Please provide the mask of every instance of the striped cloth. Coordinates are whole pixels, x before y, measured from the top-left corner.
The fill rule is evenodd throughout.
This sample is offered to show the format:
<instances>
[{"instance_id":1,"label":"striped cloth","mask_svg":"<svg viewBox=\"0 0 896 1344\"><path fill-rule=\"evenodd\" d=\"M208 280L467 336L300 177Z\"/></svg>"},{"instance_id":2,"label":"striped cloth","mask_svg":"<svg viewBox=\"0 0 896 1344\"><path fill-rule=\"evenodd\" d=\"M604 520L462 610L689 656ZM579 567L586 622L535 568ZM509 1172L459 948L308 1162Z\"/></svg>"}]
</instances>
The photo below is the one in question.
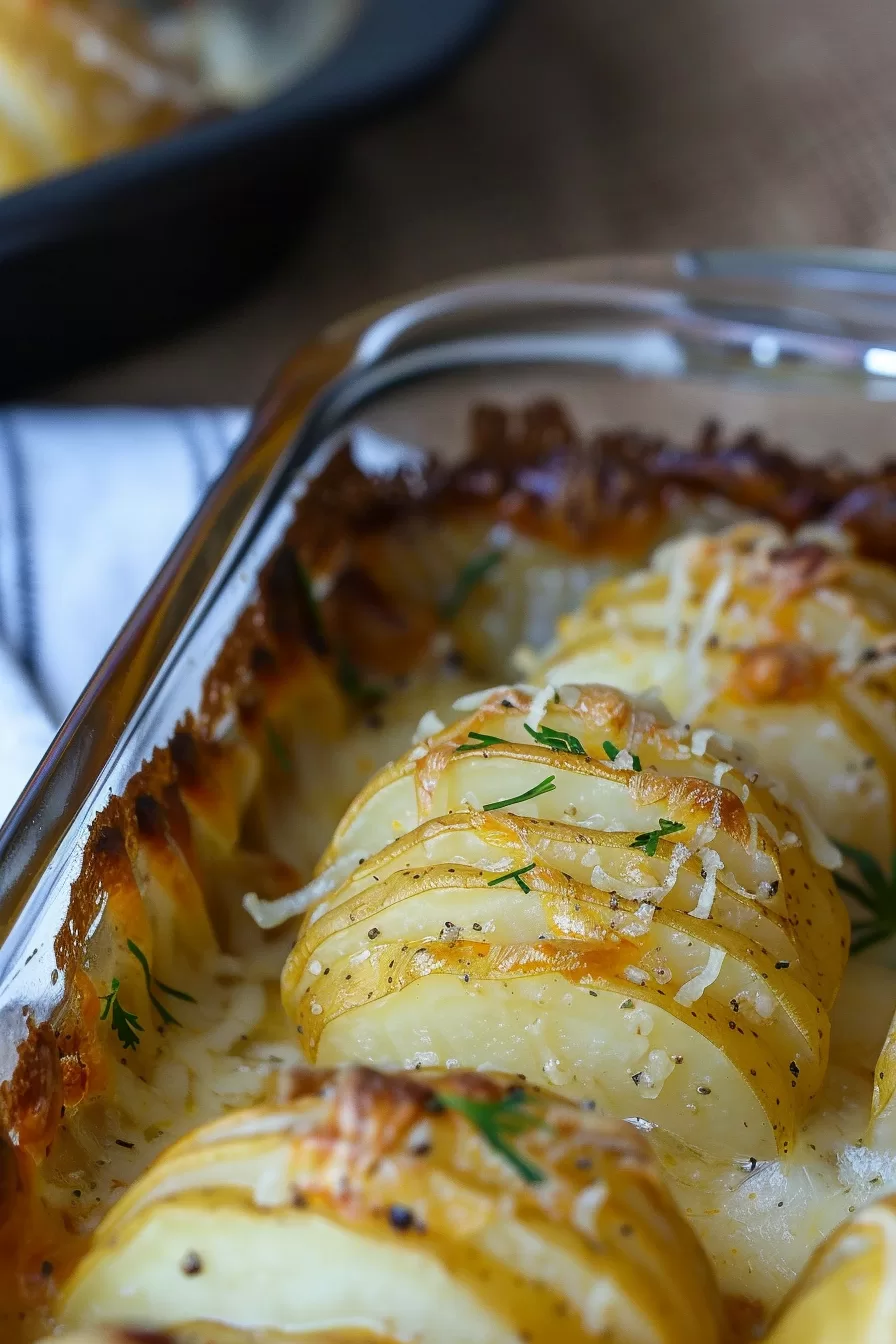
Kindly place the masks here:
<instances>
[{"instance_id":1,"label":"striped cloth","mask_svg":"<svg viewBox=\"0 0 896 1344\"><path fill-rule=\"evenodd\" d=\"M0 412L0 819L6 815L72 705L245 428L249 414L243 411L24 410Z\"/></svg>"}]
</instances>

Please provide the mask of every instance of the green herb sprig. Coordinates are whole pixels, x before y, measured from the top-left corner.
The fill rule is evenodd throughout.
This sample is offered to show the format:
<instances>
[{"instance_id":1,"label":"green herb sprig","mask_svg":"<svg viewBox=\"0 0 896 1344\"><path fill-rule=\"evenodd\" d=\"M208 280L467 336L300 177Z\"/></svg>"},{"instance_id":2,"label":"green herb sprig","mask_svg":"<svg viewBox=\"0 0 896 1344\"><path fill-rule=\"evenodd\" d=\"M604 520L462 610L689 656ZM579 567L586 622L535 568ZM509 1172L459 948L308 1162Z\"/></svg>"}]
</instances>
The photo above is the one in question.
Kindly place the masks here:
<instances>
[{"instance_id":1,"label":"green herb sprig","mask_svg":"<svg viewBox=\"0 0 896 1344\"><path fill-rule=\"evenodd\" d=\"M519 795L507 799L497 800L483 805L483 811L498 810L531 800L555 790L555 775L550 775L527 791Z\"/></svg>"},{"instance_id":2,"label":"green herb sprig","mask_svg":"<svg viewBox=\"0 0 896 1344\"><path fill-rule=\"evenodd\" d=\"M513 1088L503 1097L495 1101L476 1100L449 1092L438 1092L434 1095L439 1105L462 1115L473 1124L485 1140L528 1184L538 1184L546 1179L545 1174L521 1155L512 1144L513 1139L544 1125L544 1121L530 1109L531 1099L522 1088Z\"/></svg>"},{"instance_id":3,"label":"green herb sprig","mask_svg":"<svg viewBox=\"0 0 896 1344\"><path fill-rule=\"evenodd\" d=\"M455 748L455 754L458 753L481 749L481 747L507 744L507 740L502 738L473 731L469 731L467 735L472 741L463 744Z\"/></svg>"},{"instance_id":4,"label":"green herb sprig","mask_svg":"<svg viewBox=\"0 0 896 1344\"><path fill-rule=\"evenodd\" d=\"M181 1024L160 1001L153 992L152 988L153 984L159 991L184 1002L196 1003L195 998L187 993L162 983L152 975L146 956L142 951L132 940L128 940L127 945L128 949L137 960L143 970L147 993L151 1003L158 1013L164 1024L180 1026Z\"/></svg>"},{"instance_id":5,"label":"green herb sprig","mask_svg":"<svg viewBox=\"0 0 896 1344\"><path fill-rule=\"evenodd\" d=\"M101 998L103 1005L99 1020L106 1021L111 1016L112 1029L125 1049L135 1049L139 1043L139 1033L144 1030L136 1015L125 1010L119 999L120 981L116 978L112 978L110 992Z\"/></svg>"},{"instance_id":6,"label":"green herb sprig","mask_svg":"<svg viewBox=\"0 0 896 1344\"><path fill-rule=\"evenodd\" d=\"M446 622L454 620L459 614L474 590L478 586L503 558L503 551L493 550L474 557L464 565L457 577L450 593L440 605L439 612L441 619Z\"/></svg>"},{"instance_id":7,"label":"green herb sprig","mask_svg":"<svg viewBox=\"0 0 896 1344\"><path fill-rule=\"evenodd\" d=\"M522 891L527 894L531 891L530 886L523 880L525 874L531 871L536 867L535 861L518 869L501 875L491 880L486 884L490 887L496 887L509 880L514 880Z\"/></svg>"},{"instance_id":8,"label":"green herb sprig","mask_svg":"<svg viewBox=\"0 0 896 1344\"><path fill-rule=\"evenodd\" d=\"M652 857L656 855L658 842L662 838L686 829L685 824L661 818L657 829L638 835L629 847L643 849L646 855Z\"/></svg>"},{"instance_id":9,"label":"green herb sprig","mask_svg":"<svg viewBox=\"0 0 896 1344\"><path fill-rule=\"evenodd\" d=\"M869 918L856 925L852 932L851 953L856 954L876 944L896 935L896 852L892 858L888 874L872 855L847 843L837 840L835 844L846 858L854 865L862 880L862 884L835 871L834 876L838 888L851 896L868 912Z\"/></svg>"},{"instance_id":10,"label":"green herb sprig","mask_svg":"<svg viewBox=\"0 0 896 1344\"><path fill-rule=\"evenodd\" d=\"M525 730L536 743L556 751L585 756L587 754L580 740L574 735L545 726L540 727L537 731L533 729L527 724L523 724Z\"/></svg>"},{"instance_id":11,"label":"green herb sprig","mask_svg":"<svg viewBox=\"0 0 896 1344\"><path fill-rule=\"evenodd\" d=\"M611 741L607 740L602 743L603 748L609 760L614 762L620 753L621 749L617 747ZM637 754L632 754L632 769L636 772L641 772L642 768L640 758Z\"/></svg>"}]
</instances>

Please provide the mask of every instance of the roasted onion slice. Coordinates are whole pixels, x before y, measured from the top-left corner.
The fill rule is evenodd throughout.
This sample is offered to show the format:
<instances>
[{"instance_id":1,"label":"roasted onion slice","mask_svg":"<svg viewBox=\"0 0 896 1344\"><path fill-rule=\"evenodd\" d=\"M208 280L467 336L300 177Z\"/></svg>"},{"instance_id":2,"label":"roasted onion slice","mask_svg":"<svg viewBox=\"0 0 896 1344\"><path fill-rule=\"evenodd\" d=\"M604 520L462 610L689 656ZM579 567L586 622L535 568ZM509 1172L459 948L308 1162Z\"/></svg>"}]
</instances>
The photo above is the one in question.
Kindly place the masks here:
<instances>
[{"instance_id":1,"label":"roasted onion slice","mask_svg":"<svg viewBox=\"0 0 896 1344\"><path fill-rule=\"evenodd\" d=\"M714 536L687 537L658 549L648 570L596 586L579 612L560 621L559 636L538 665L538 675L550 683L605 681L637 694L654 687L673 715L691 724L705 723L751 747L764 775L782 781L797 803L809 804L826 834L870 852L888 864L894 845L894 808L896 804L896 577L891 567L851 556L846 538L831 532L823 541L793 543L773 524L742 524Z\"/></svg>"},{"instance_id":2,"label":"roasted onion slice","mask_svg":"<svg viewBox=\"0 0 896 1344\"><path fill-rule=\"evenodd\" d=\"M271 1332L285 1344L325 1331L359 1331L358 1338L508 1344L521 1338L538 1341L715 1341L720 1337L720 1301L706 1257L666 1191L649 1148L637 1132L556 1096L479 1074L438 1075L426 1080L357 1069L292 1075L287 1101L230 1115L197 1131L168 1151L124 1196L97 1231L92 1247L64 1291L62 1323L80 1328L116 1321L174 1330L214 1322L238 1331Z\"/></svg>"},{"instance_id":3,"label":"roasted onion slice","mask_svg":"<svg viewBox=\"0 0 896 1344\"><path fill-rule=\"evenodd\" d=\"M889 1344L896 1336L896 1196L891 1195L872 1203L841 1224L813 1255L788 1298L768 1338L768 1344L876 1344Z\"/></svg>"},{"instance_id":4,"label":"roasted onion slice","mask_svg":"<svg viewBox=\"0 0 896 1344\"><path fill-rule=\"evenodd\" d=\"M349 854L370 855L340 887L312 907L283 973L283 1000L311 1059L328 1065L354 1060L405 1067L457 1066L500 1069L592 1099L607 1113L656 1123L702 1153L728 1159L789 1153L796 1125L821 1083L827 1058L828 1017L846 958L847 920L828 871L812 857L796 815L737 767L708 753L707 742L668 726L612 689L591 686L546 696L506 687L487 694L471 715L426 741L375 777L350 808L325 859L333 869Z\"/></svg>"}]
</instances>

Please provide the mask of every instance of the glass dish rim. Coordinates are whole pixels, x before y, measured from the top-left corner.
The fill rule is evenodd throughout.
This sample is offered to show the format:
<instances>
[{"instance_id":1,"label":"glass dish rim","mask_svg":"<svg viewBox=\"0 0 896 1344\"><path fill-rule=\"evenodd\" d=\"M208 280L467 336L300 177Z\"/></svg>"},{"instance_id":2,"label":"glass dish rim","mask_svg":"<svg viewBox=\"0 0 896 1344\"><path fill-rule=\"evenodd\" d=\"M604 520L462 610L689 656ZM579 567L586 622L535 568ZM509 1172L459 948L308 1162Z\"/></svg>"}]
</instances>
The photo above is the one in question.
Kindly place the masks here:
<instances>
[{"instance_id":1,"label":"glass dish rim","mask_svg":"<svg viewBox=\"0 0 896 1344\"><path fill-rule=\"evenodd\" d=\"M40 881L51 871L57 848L74 827L88 824L84 808L142 706L176 663L178 648L201 623L201 605L227 566L228 557L264 514L275 478L302 464L346 411L401 380L440 370L439 360L474 350L489 356L489 348L464 333L464 324L496 306L516 315L549 310L616 312L631 321L660 319L682 334L712 345L752 348L758 336L773 333L779 351L824 368L861 374L896 377L896 253L834 248L800 250L758 249L578 258L498 271L436 286L359 311L332 325L284 367L260 402L244 439L174 546L55 737L0 832L0 895L8 913L2 947ZM581 338L565 347L568 362L589 362ZM544 353L534 344L515 359L522 364ZM590 268L609 273L603 281L575 278ZM433 344L432 331L442 331L441 344Z\"/></svg>"}]
</instances>

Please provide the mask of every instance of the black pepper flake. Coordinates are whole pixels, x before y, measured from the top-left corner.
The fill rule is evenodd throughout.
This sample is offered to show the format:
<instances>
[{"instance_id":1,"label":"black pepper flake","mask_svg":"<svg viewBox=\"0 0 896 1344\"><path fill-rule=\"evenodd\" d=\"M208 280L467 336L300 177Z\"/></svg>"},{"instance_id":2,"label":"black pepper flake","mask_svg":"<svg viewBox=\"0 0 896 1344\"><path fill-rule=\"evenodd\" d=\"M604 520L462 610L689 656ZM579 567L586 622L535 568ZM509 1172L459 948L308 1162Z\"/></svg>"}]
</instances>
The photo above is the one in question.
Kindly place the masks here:
<instances>
[{"instance_id":1,"label":"black pepper flake","mask_svg":"<svg viewBox=\"0 0 896 1344\"><path fill-rule=\"evenodd\" d=\"M415 1217L413 1211L405 1205L394 1204L389 1207L388 1214L390 1225L398 1231L404 1232L410 1230L415 1224Z\"/></svg>"},{"instance_id":2,"label":"black pepper flake","mask_svg":"<svg viewBox=\"0 0 896 1344\"><path fill-rule=\"evenodd\" d=\"M749 1157L749 1169L751 1172L755 1171L758 1164L758 1160L754 1157Z\"/></svg>"},{"instance_id":3,"label":"black pepper flake","mask_svg":"<svg viewBox=\"0 0 896 1344\"><path fill-rule=\"evenodd\" d=\"M182 1273L188 1276L194 1276L202 1272L203 1266L202 1260L198 1253L194 1251L188 1251L181 1260L180 1267Z\"/></svg>"},{"instance_id":4,"label":"black pepper flake","mask_svg":"<svg viewBox=\"0 0 896 1344\"><path fill-rule=\"evenodd\" d=\"M482 926L478 923L472 923L472 929L477 932L482 931Z\"/></svg>"},{"instance_id":5,"label":"black pepper flake","mask_svg":"<svg viewBox=\"0 0 896 1344\"><path fill-rule=\"evenodd\" d=\"M637 1087L638 1086L643 1075L643 1071L640 1071L630 1076Z\"/></svg>"},{"instance_id":6,"label":"black pepper flake","mask_svg":"<svg viewBox=\"0 0 896 1344\"><path fill-rule=\"evenodd\" d=\"M711 1094L711 1088L705 1085L701 1085L696 1088L698 1094L703 1095L707 1095Z\"/></svg>"},{"instance_id":7,"label":"black pepper flake","mask_svg":"<svg viewBox=\"0 0 896 1344\"><path fill-rule=\"evenodd\" d=\"M374 927L369 929L367 933L368 938L372 940L378 937L380 932L378 928Z\"/></svg>"},{"instance_id":8,"label":"black pepper flake","mask_svg":"<svg viewBox=\"0 0 896 1344\"><path fill-rule=\"evenodd\" d=\"M791 1061L789 1065L790 1071L795 1078L799 1078L799 1068L795 1062Z\"/></svg>"},{"instance_id":9,"label":"black pepper flake","mask_svg":"<svg viewBox=\"0 0 896 1344\"><path fill-rule=\"evenodd\" d=\"M48 1278L53 1272L53 1263L47 1260L44 1260L41 1265L40 1272L43 1277Z\"/></svg>"},{"instance_id":10,"label":"black pepper flake","mask_svg":"<svg viewBox=\"0 0 896 1344\"><path fill-rule=\"evenodd\" d=\"M790 965L790 961L779 961L775 963L775 969L788 969Z\"/></svg>"},{"instance_id":11,"label":"black pepper flake","mask_svg":"<svg viewBox=\"0 0 896 1344\"><path fill-rule=\"evenodd\" d=\"M129 1150L133 1149L136 1145L134 1143L121 1139L116 1139L115 1142L116 1145Z\"/></svg>"}]
</instances>

